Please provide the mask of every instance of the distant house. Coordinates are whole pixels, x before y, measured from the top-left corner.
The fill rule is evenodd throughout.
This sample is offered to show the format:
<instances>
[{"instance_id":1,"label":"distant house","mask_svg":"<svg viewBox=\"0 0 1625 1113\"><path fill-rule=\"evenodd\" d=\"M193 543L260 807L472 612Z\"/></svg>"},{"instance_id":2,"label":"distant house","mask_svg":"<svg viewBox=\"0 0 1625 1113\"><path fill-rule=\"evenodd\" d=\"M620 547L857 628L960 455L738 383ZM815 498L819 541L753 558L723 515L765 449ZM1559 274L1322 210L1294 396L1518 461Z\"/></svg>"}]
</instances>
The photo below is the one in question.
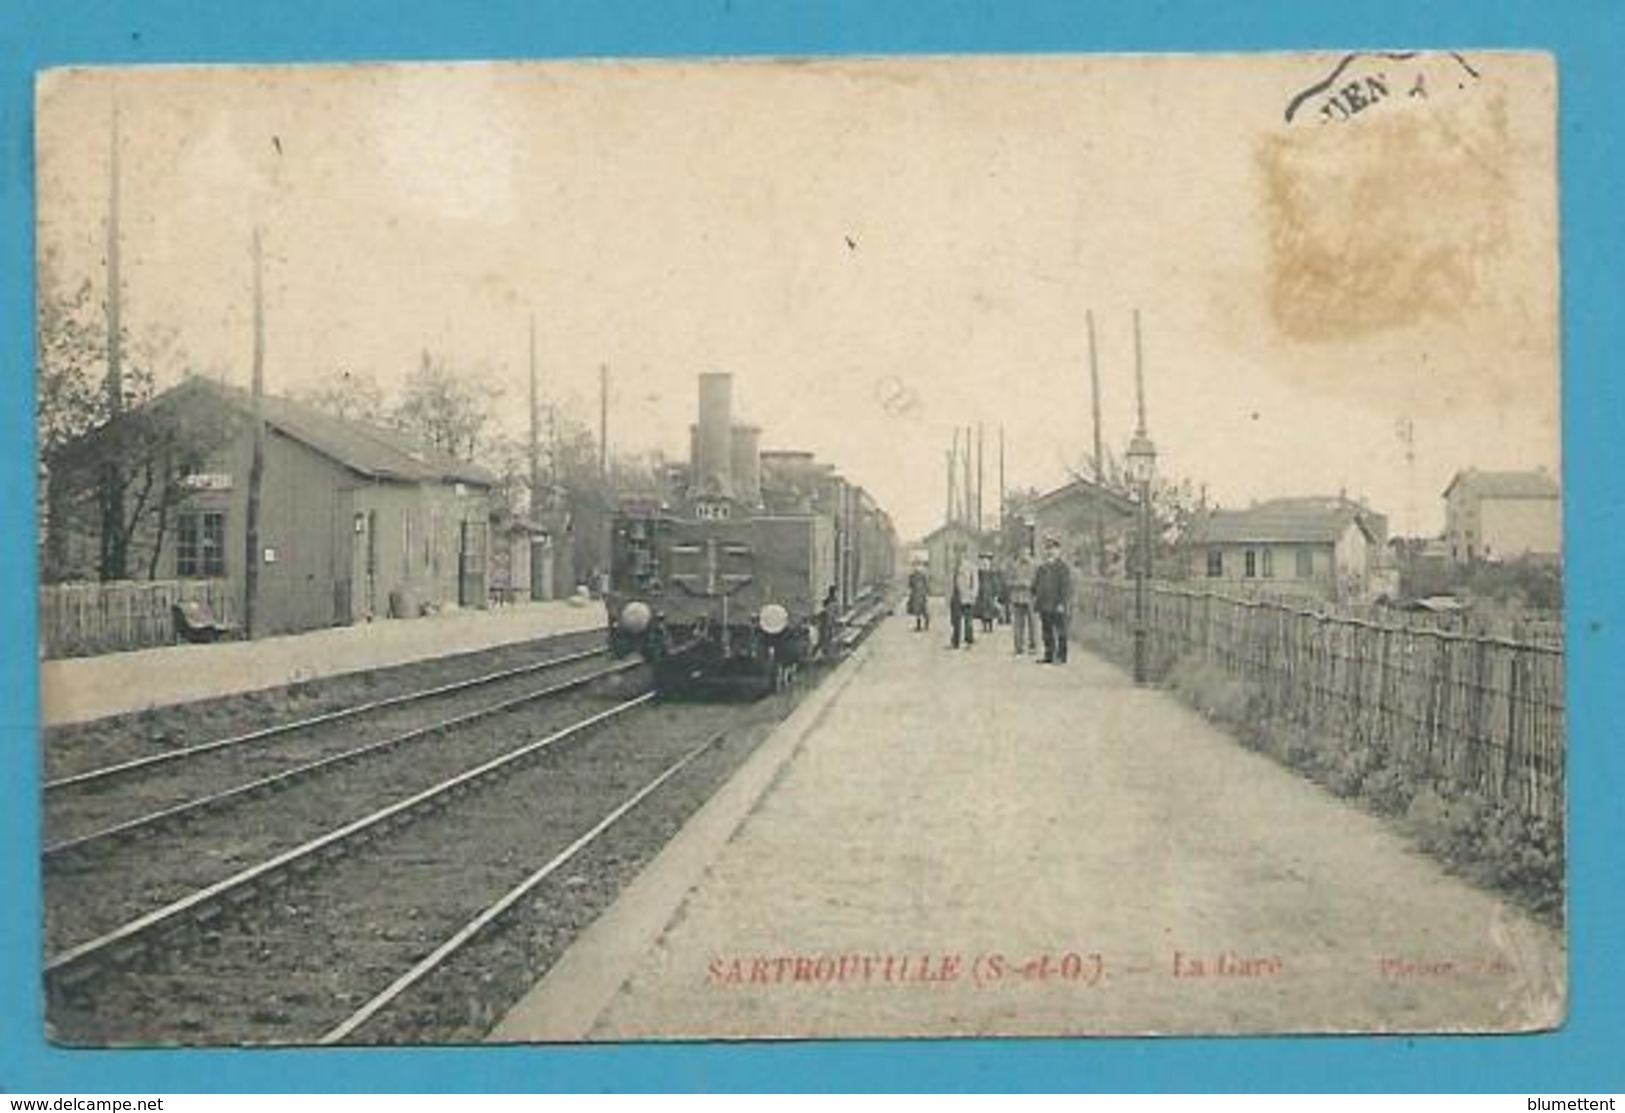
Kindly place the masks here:
<instances>
[{"instance_id":1,"label":"distant house","mask_svg":"<svg viewBox=\"0 0 1625 1113\"><path fill-rule=\"evenodd\" d=\"M1386 518L1342 496L1273 499L1245 509L1209 511L1194 523L1189 540L1200 564L1194 571L1208 583L1255 592L1342 600L1368 598L1387 590Z\"/></svg>"},{"instance_id":2,"label":"distant house","mask_svg":"<svg viewBox=\"0 0 1625 1113\"><path fill-rule=\"evenodd\" d=\"M1452 559L1458 563L1526 557L1557 558L1561 552L1561 521L1559 488L1552 476L1543 469L1528 471L1484 471L1468 469L1457 472L1443 493L1446 504L1446 539Z\"/></svg>"},{"instance_id":3,"label":"distant house","mask_svg":"<svg viewBox=\"0 0 1625 1113\"><path fill-rule=\"evenodd\" d=\"M333 416L285 398L266 396L262 402L266 429L258 524L256 634L288 633L389 615L410 616L443 606L484 607L487 599L491 473L478 466L421 448L402 432ZM251 400L245 391L196 377L155 398L146 405L178 416L197 415L221 430L203 457L184 477L188 492L161 526L149 524L134 541L140 557L131 561L131 572L163 580L223 580L239 617L245 596L246 520L252 447ZM118 443L117 422L86 438L77 451L89 457ZM68 539L70 548L94 550L94 536ZM94 522L82 515L75 529L94 531Z\"/></svg>"},{"instance_id":4,"label":"distant house","mask_svg":"<svg viewBox=\"0 0 1625 1113\"><path fill-rule=\"evenodd\" d=\"M1037 537L1053 534L1061 539L1066 556L1084 570L1093 568L1100 536L1104 534L1107 552L1107 574L1120 565L1125 546L1125 536L1136 526L1137 504L1122 494L1080 478L1040 495L1017 512L1031 520Z\"/></svg>"},{"instance_id":5,"label":"distant house","mask_svg":"<svg viewBox=\"0 0 1625 1113\"><path fill-rule=\"evenodd\" d=\"M968 554L972 560L982 551L991 549L994 543L993 537L976 530L965 522L954 521L938 527L920 539L917 546L928 553L928 573L932 593L946 595L950 587L949 581L956 557Z\"/></svg>"}]
</instances>

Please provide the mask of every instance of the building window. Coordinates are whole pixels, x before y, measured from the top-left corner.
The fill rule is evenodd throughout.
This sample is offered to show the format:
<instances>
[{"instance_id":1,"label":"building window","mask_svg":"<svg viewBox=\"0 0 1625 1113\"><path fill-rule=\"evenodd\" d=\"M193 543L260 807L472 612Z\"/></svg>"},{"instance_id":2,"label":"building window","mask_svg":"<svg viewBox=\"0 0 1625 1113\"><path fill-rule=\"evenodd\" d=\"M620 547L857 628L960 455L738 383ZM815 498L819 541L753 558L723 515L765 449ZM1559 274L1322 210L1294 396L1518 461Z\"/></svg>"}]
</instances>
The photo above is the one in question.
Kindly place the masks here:
<instances>
[{"instance_id":1,"label":"building window","mask_svg":"<svg viewBox=\"0 0 1625 1113\"><path fill-rule=\"evenodd\" d=\"M1262 552L1262 575L1266 578L1273 578L1274 574L1273 563L1273 549L1264 549Z\"/></svg>"},{"instance_id":2,"label":"building window","mask_svg":"<svg viewBox=\"0 0 1625 1113\"><path fill-rule=\"evenodd\" d=\"M1257 553L1253 550L1246 550L1244 554L1244 578L1255 578L1257 574Z\"/></svg>"},{"instance_id":3,"label":"building window","mask_svg":"<svg viewBox=\"0 0 1625 1113\"><path fill-rule=\"evenodd\" d=\"M1207 554L1207 576L1213 578L1223 577L1223 554L1221 549L1210 549Z\"/></svg>"},{"instance_id":4,"label":"building window","mask_svg":"<svg viewBox=\"0 0 1625 1113\"><path fill-rule=\"evenodd\" d=\"M199 512L181 512L177 522L176 575L183 578L219 578L225 576L224 545L224 513L215 511Z\"/></svg>"},{"instance_id":5,"label":"building window","mask_svg":"<svg viewBox=\"0 0 1625 1113\"><path fill-rule=\"evenodd\" d=\"M1301 579L1309 579L1313 577L1313 553L1309 548L1303 547L1296 550L1296 576Z\"/></svg>"}]
</instances>

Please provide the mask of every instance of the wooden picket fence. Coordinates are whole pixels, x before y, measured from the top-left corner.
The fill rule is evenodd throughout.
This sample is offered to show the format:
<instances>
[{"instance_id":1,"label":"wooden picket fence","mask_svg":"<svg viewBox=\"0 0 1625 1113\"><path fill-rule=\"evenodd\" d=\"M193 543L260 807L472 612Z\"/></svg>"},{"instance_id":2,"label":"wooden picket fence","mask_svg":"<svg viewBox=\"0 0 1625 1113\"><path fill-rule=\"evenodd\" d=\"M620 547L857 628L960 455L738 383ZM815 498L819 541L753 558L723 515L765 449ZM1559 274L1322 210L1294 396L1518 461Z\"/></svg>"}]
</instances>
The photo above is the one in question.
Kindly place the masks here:
<instances>
[{"instance_id":1,"label":"wooden picket fence","mask_svg":"<svg viewBox=\"0 0 1625 1113\"><path fill-rule=\"evenodd\" d=\"M176 638L171 607L178 602L202 601L219 621L238 622L233 595L225 579L202 580L86 582L43 586L40 593L39 632L42 654L47 658L86 656L171 644Z\"/></svg>"},{"instance_id":2,"label":"wooden picket fence","mask_svg":"<svg viewBox=\"0 0 1625 1113\"><path fill-rule=\"evenodd\" d=\"M1163 666L1188 658L1213 663L1256 695L1259 714L1317 735L1332 735L1360 747L1378 749L1417 785L1443 784L1460 791L1473 791L1541 818L1559 818L1563 810L1564 746L1563 649L1557 646L1378 622L1273 603L1158 585L1150 588L1148 629L1151 660ZM1104 627L1121 647L1132 643L1135 595L1131 582L1090 580L1079 586L1078 615Z\"/></svg>"}]
</instances>

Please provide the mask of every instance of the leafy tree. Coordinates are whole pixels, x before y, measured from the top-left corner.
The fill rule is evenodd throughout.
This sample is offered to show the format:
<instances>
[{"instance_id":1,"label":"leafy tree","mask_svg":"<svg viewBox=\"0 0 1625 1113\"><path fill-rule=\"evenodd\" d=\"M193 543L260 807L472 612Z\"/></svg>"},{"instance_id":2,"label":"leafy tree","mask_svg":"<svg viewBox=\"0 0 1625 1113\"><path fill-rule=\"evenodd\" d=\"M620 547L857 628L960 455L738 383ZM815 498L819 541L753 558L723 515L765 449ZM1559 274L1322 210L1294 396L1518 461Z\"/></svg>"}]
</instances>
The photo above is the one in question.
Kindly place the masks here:
<instances>
[{"instance_id":1,"label":"leafy tree","mask_svg":"<svg viewBox=\"0 0 1625 1113\"><path fill-rule=\"evenodd\" d=\"M1187 577L1189 558L1186 545L1191 530L1205 509L1205 492L1192 480L1155 472L1149 490L1152 521L1152 563L1158 579ZM1135 566L1137 547L1137 517L1128 528L1121 521L1108 525L1105 558L1106 575L1130 574ZM1107 448L1100 465L1101 483L1105 491L1138 506L1141 491L1129 475L1126 464ZM1078 560L1086 567L1093 567L1095 549L1093 516L1086 514L1070 528L1079 540ZM1094 485L1096 473L1093 456L1085 453L1077 466L1068 468L1069 479Z\"/></svg>"},{"instance_id":2,"label":"leafy tree","mask_svg":"<svg viewBox=\"0 0 1625 1113\"><path fill-rule=\"evenodd\" d=\"M573 567L582 581L592 571L608 568L608 520L622 499L634 496L662 498L668 493L665 484L666 462L658 452L641 455L609 454L607 470L601 471L598 440L586 424L555 408L551 418L550 446L542 470L545 487L533 504L540 516L568 512L572 523Z\"/></svg>"},{"instance_id":3,"label":"leafy tree","mask_svg":"<svg viewBox=\"0 0 1625 1113\"><path fill-rule=\"evenodd\" d=\"M1034 487L1017 487L1006 490L1000 518L1002 525L997 537L996 544L1000 555L1012 557L1023 551L1038 539L1029 537L1023 514L1043 493Z\"/></svg>"}]
</instances>

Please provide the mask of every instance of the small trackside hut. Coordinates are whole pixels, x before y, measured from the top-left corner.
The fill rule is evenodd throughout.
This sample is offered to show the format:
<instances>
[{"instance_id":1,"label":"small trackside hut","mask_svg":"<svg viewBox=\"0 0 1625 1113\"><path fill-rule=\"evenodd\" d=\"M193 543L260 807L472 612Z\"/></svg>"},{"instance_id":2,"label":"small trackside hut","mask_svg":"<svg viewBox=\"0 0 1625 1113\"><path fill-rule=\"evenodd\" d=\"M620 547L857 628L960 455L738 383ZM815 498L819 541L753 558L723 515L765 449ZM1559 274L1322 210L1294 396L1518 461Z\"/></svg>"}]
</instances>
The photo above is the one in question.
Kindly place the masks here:
<instances>
[{"instance_id":1,"label":"small trackside hut","mask_svg":"<svg viewBox=\"0 0 1625 1113\"><path fill-rule=\"evenodd\" d=\"M760 453L758 429L732 421L732 379L724 373L699 376L699 422L692 427L690 466L676 474L668 501L625 504L613 519L609 591L606 600L610 647L618 655L640 652L655 666L657 681L668 690L707 681L746 680L771 690L783 685L797 664L833 652L845 618L864 599L883 598L894 564L895 537L888 517L867 495L803 453Z\"/></svg>"},{"instance_id":2,"label":"small trackside hut","mask_svg":"<svg viewBox=\"0 0 1625 1113\"><path fill-rule=\"evenodd\" d=\"M216 587L213 625L240 624L247 588L245 566L251 555L258 565L255 636L286 634L389 617L408 618L452 607L479 608L487 606L491 472L426 448L399 431L337 417L291 399L268 395L263 399L264 465L258 512L258 552L247 554L248 481L252 460L252 400L245 391L206 379L192 377L74 447L91 462L119 449L122 423L162 420L185 433L184 446L194 458L177 463L183 496L160 517L149 513L131 539L131 568L153 580L189 585L207 581ZM98 543L96 515L80 513L62 518L64 550L94 552ZM85 482L81 499L94 498L95 482ZM178 623L176 637L191 633Z\"/></svg>"}]
</instances>

